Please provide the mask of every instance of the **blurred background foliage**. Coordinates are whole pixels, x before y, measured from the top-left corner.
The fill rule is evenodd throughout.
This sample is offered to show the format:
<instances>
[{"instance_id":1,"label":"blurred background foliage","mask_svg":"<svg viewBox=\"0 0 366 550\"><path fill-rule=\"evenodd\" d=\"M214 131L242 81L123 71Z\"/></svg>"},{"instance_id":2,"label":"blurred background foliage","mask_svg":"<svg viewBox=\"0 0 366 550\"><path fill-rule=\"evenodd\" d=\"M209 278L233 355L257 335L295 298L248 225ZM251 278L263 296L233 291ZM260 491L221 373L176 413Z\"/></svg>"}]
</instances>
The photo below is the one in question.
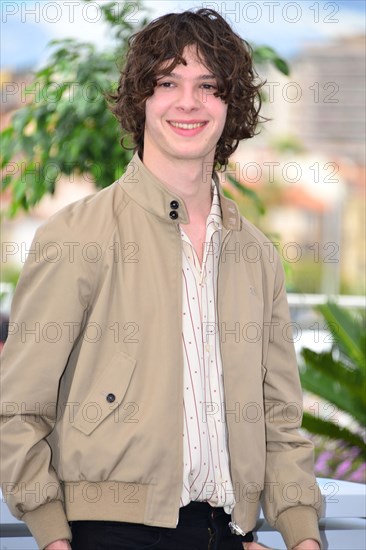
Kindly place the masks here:
<instances>
[{"instance_id":1,"label":"blurred background foliage","mask_svg":"<svg viewBox=\"0 0 366 550\"><path fill-rule=\"evenodd\" d=\"M332 348L328 351L318 352L305 348L300 353L303 360L300 370L302 387L327 404L327 414L322 416L316 413L304 412L302 427L315 436L317 473L327 476L366 482L366 446L365 437L366 415L366 320L364 311L353 314L332 302L316 307L323 317L332 336Z\"/></svg>"}]
</instances>

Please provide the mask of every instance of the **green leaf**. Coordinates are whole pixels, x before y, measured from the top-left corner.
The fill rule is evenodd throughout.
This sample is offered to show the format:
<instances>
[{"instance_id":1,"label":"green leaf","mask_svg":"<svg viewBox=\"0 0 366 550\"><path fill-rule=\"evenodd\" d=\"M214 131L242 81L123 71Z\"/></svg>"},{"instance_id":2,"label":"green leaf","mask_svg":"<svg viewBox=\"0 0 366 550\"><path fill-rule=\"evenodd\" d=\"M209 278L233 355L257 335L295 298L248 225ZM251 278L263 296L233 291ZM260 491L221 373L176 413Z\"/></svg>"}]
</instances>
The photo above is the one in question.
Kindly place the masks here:
<instances>
[{"instance_id":1,"label":"green leaf","mask_svg":"<svg viewBox=\"0 0 366 550\"><path fill-rule=\"evenodd\" d=\"M329 329L342 352L349 356L356 363L365 370L366 357L365 352L365 348L362 344L362 329L360 325L345 309L340 307L334 303L328 302L327 304L321 305L317 308L322 314L327 322Z\"/></svg>"},{"instance_id":2,"label":"green leaf","mask_svg":"<svg viewBox=\"0 0 366 550\"><path fill-rule=\"evenodd\" d=\"M278 70L282 73L287 76L289 76L290 72L290 68L286 61L284 59L277 57L273 60L273 63Z\"/></svg>"},{"instance_id":3,"label":"green leaf","mask_svg":"<svg viewBox=\"0 0 366 550\"><path fill-rule=\"evenodd\" d=\"M226 175L231 184L237 189L244 195L251 199L254 203L259 213L262 215L265 213L265 208L263 203L257 193L253 190L237 181L234 177L227 173Z\"/></svg>"},{"instance_id":4,"label":"green leaf","mask_svg":"<svg viewBox=\"0 0 366 550\"><path fill-rule=\"evenodd\" d=\"M314 416L308 412L304 412L302 426L304 428L311 433L322 435L335 440L342 440L351 446L355 446L361 449L364 455L366 452L366 444L362 438L359 435L352 432L348 429L339 425L324 419Z\"/></svg>"},{"instance_id":5,"label":"green leaf","mask_svg":"<svg viewBox=\"0 0 366 550\"><path fill-rule=\"evenodd\" d=\"M8 174L4 176L3 175L1 182L1 189L2 191L6 189L8 187L12 180L12 176Z\"/></svg>"},{"instance_id":6,"label":"green leaf","mask_svg":"<svg viewBox=\"0 0 366 550\"><path fill-rule=\"evenodd\" d=\"M333 357L334 351L317 353L309 349L304 349L302 352L302 356L305 360L305 371L310 364L312 368L311 373L313 374L314 369L319 372L329 376L339 384L347 388L359 396L366 408L366 396L362 389L362 385L365 381L365 378L360 370L352 366L348 366Z\"/></svg>"},{"instance_id":7,"label":"green leaf","mask_svg":"<svg viewBox=\"0 0 366 550\"><path fill-rule=\"evenodd\" d=\"M224 195L228 198L232 200L234 200L234 197L230 191L228 191L225 187L223 190Z\"/></svg>"},{"instance_id":8,"label":"green leaf","mask_svg":"<svg viewBox=\"0 0 366 550\"><path fill-rule=\"evenodd\" d=\"M274 49L268 46L258 46L253 49L253 59L256 64L271 63L275 67L282 73L288 77L290 73L290 68L288 64L284 59L280 57Z\"/></svg>"},{"instance_id":9,"label":"green leaf","mask_svg":"<svg viewBox=\"0 0 366 550\"><path fill-rule=\"evenodd\" d=\"M254 56L255 60L262 61L271 61L277 58L278 57L276 51L272 48L268 46L260 46L254 48Z\"/></svg>"},{"instance_id":10,"label":"green leaf","mask_svg":"<svg viewBox=\"0 0 366 550\"><path fill-rule=\"evenodd\" d=\"M330 367L334 361L331 355L326 353L318 354L314 353L314 357L311 357L311 350L303 350L302 355L306 361L306 366L305 370L300 370L300 377L303 388L331 403L335 404L337 408L350 414L361 424L366 423L366 412L362 387L358 383L357 385L345 384L343 375L339 365L332 370Z\"/></svg>"}]
</instances>

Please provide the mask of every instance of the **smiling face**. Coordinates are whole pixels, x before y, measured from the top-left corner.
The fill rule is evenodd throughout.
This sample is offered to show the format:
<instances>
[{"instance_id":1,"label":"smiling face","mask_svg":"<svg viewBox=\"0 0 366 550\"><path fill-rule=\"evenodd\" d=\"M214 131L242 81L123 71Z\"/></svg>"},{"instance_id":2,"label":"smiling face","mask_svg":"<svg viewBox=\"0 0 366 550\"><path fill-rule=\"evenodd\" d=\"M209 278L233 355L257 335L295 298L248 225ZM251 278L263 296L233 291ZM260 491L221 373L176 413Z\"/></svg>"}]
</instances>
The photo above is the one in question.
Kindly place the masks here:
<instances>
[{"instance_id":1,"label":"smiling face","mask_svg":"<svg viewBox=\"0 0 366 550\"><path fill-rule=\"evenodd\" d=\"M143 159L150 166L162 166L163 161L186 160L208 162L213 162L216 145L224 129L227 111L227 105L218 97L214 95L217 90L215 77L198 58L195 47L187 47L182 54L188 65L178 64L169 75L158 77L157 82L153 95L146 100L146 117L144 135L144 150Z\"/></svg>"}]
</instances>

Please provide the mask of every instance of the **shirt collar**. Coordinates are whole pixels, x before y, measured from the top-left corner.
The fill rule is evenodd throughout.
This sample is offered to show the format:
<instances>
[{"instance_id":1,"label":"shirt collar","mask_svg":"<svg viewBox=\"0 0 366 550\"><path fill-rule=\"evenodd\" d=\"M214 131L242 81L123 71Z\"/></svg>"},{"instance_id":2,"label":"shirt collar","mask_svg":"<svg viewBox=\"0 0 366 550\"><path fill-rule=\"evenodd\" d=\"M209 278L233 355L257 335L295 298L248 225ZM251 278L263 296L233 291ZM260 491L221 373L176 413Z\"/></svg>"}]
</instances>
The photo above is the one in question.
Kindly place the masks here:
<instances>
[{"instance_id":1,"label":"shirt collar","mask_svg":"<svg viewBox=\"0 0 366 550\"><path fill-rule=\"evenodd\" d=\"M220 197L219 192L215 183L212 179L212 192L213 190L212 202L210 212L207 221L207 225L211 220L214 224L215 229L222 229L222 215L220 201Z\"/></svg>"}]
</instances>

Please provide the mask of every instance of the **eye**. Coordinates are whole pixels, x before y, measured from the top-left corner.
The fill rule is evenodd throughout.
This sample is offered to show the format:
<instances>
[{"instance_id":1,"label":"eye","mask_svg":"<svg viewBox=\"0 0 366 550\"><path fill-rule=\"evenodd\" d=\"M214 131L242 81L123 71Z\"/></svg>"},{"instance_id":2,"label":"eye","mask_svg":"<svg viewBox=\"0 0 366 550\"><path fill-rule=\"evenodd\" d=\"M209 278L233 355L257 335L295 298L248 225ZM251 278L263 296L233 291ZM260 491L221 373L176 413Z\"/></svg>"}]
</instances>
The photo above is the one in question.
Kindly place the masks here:
<instances>
[{"instance_id":1,"label":"eye","mask_svg":"<svg viewBox=\"0 0 366 550\"><path fill-rule=\"evenodd\" d=\"M174 86L174 83L170 81L164 81L162 82L158 82L157 86L159 87L166 88L170 88Z\"/></svg>"},{"instance_id":2,"label":"eye","mask_svg":"<svg viewBox=\"0 0 366 550\"><path fill-rule=\"evenodd\" d=\"M215 84L203 83L202 86L203 89L208 91L212 91L217 90L217 85Z\"/></svg>"}]
</instances>

